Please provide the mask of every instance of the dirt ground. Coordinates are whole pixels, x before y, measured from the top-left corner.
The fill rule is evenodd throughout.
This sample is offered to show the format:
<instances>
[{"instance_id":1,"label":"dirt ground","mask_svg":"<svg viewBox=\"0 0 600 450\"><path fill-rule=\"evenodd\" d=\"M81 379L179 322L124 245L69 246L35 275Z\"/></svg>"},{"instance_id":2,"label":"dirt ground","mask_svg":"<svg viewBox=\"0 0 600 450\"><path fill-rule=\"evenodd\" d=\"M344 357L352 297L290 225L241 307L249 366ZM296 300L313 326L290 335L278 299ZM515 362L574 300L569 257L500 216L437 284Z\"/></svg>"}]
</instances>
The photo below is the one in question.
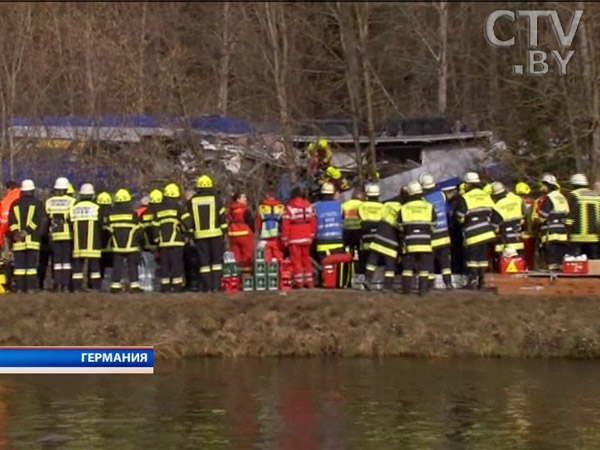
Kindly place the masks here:
<instances>
[{"instance_id":1,"label":"dirt ground","mask_svg":"<svg viewBox=\"0 0 600 450\"><path fill-rule=\"evenodd\" d=\"M328 356L377 357L400 356L444 357L457 356L594 358L600 356L600 298L516 298L462 291L433 293L425 298L355 291L337 291L313 290L288 293L249 293L208 295L198 294L125 294L117 296L106 294L44 294L18 296L11 294L3 296L0 318L0 345L154 345L156 358L175 358L187 356L237 357L242 356Z\"/></svg>"}]
</instances>

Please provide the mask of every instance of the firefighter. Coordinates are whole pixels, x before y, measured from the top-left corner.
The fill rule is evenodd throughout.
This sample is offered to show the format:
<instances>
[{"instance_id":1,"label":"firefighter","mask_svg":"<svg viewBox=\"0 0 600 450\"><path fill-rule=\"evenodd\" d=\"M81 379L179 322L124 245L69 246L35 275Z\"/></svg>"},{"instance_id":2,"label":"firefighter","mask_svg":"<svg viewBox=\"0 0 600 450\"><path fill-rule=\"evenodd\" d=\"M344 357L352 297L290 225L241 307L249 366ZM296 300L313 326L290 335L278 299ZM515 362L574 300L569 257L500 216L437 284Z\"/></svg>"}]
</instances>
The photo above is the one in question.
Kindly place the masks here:
<instances>
[{"instance_id":1,"label":"firefighter","mask_svg":"<svg viewBox=\"0 0 600 450\"><path fill-rule=\"evenodd\" d=\"M364 286L366 290L371 290L375 272L378 266L384 266L384 274L383 291L389 291L393 290L393 283L397 268L397 263L399 255L398 251L399 247L398 216L401 205L400 194L396 199L384 203L381 212L381 219L377 224L376 231L369 246L366 262L366 274Z\"/></svg>"},{"instance_id":2,"label":"firefighter","mask_svg":"<svg viewBox=\"0 0 600 450\"><path fill-rule=\"evenodd\" d=\"M468 275L468 284L470 289L482 289L484 285L484 274L488 266L488 244L494 241L496 237L491 222L491 216L494 204L490 196L481 189L481 182L478 174L474 172L467 172L463 178L465 192L460 198L456 213L457 218L462 225L464 237L466 264Z\"/></svg>"},{"instance_id":3,"label":"firefighter","mask_svg":"<svg viewBox=\"0 0 600 450\"><path fill-rule=\"evenodd\" d=\"M344 253L345 251L343 239L342 214L342 207L339 201L334 199L336 191L333 183L325 183L321 188L321 199L312 205L316 218L316 234L315 239L317 256L320 262L325 257L331 254Z\"/></svg>"},{"instance_id":4,"label":"firefighter","mask_svg":"<svg viewBox=\"0 0 600 450\"><path fill-rule=\"evenodd\" d=\"M495 251L498 258L505 249L511 249L521 256L524 254L523 229L525 223L526 209L523 199L517 195L507 190L505 186L500 182L496 181L492 183L492 198L494 205L491 221L497 235Z\"/></svg>"},{"instance_id":5,"label":"firefighter","mask_svg":"<svg viewBox=\"0 0 600 450\"><path fill-rule=\"evenodd\" d=\"M520 181L515 186L515 194L522 198L523 200L525 211L525 222L522 235L524 246L524 257L526 270L533 270L535 258L535 235L531 216L534 200L530 195L531 189L527 183Z\"/></svg>"},{"instance_id":6,"label":"firefighter","mask_svg":"<svg viewBox=\"0 0 600 450\"><path fill-rule=\"evenodd\" d=\"M104 220L103 212L98 204L93 201L95 194L93 185L85 182L81 187L79 193L80 199L73 205L70 215L73 233L72 287L74 291L83 291L84 267L86 261L90 278L90 285L93 290L99 291L101 287L100 262L102 246L102 235Z\"/></svg>"},{"instance_id":7,"label":"firefighter","mask_svg":"<svg viewBox=\"0 0 600 450\"><path fill-rule=\"evenodd\" d=\"M65 194L69 184L66 177L60 177L56 179L54 186L54 194L45 201L45 210L49 219L49 239L51 250L53 268L54 284L54 290L60 292L64 292L68 291L71 283L71 273L72 235L69 215L75 202L74 198Z\"/></svg>"},{"instance_id":8,"label":"firefighter","mask_svg":"<svg viewBox=\"0 0 600 450\"><path fill-rule=\"evenodd\" d=\"M12 203L8 217L8 225L13 244L14 260L14 277L17 292L29 292L36 291L38 287L38 259L42 234L47 226L47 218L42 203L35 196L35 186L33 180L27 179L21 183L20 197Z\"/></svg>"},{"instance_id":9,"label":"firefighter","mask_svg":"<svg viewBox=\"0 0 600 450\"><path fill-rule=\"evenodd\" d=\"M237 191L233 196L232 201L227 208L228 236L229 246L234 255L235 261L240 266L242 273L251 273L252 269L254 249L254 233L255 221L249 208L246 194Z\"/></svg>"},{"instance_id":10,"label":"firefighter","mask_svg":"<svg viewBox=\"0 0 600 450\"><path fill-rule=\"evenodd\" d=\"M200 265L200 284L203 292L216 292L220 290L220 283L223 265L224 241L224 235L228 226L225 214L226 210L214 192L213 180L207 175L200 175L196 181L196 194L190 199L189 206L190 219L186 227L193 235L198 253Z\"/></svg>"},{"instance_id":11,"label":"firefighter","mask_svg":"<svg viewBox=\"0 0 600 450\"><path fill-rule=\"evenodd\" d=\"M418 275L418 291L420 296L424 296L429 288L429 274L433 269L433 259L432 238L436 225L437 216L432 204L423 199L423 189L419 181L412 181L407 186L408 199L402 204L398 215L398 219L403 247L402 272L402 288L403 294L410 294L414 274Z\"/></svg>"},{"instance_id":12,"label":"firefighter","mask_svg":"<svg viewBox=\"0 0 600 450\"><path fill-rule=\"evenodd\" d=\"M550 174L545 174L542 179L542 189L546 196L539 210L539 219L540 225L541 241L548 270L553 271L557 271L561 269L562 262L567 250L568 237L566 224L570 213L568 201L561 192L556 178Z\"/></svg>"},{"instance_id":13,"label":"firefighter","mask_svg":"<svg viewBox=\"0 0 600 450\"><path fill-rule=\"evenodd\" d=\"M184 263L183 256L186 234L186 227L189 226L190 215L180 202L181 194L179 186L174 183L169 183L164 189L164 196L162 202L158 206L154 215L153 227L155 228L160 256L160 273L161 293L170 291L181 292L183 288Z\"/></svg>"},{"instance_id":14,"label":"firefighter","mask_svg":"<svg viewBox=\"0 0 600 450\"><path fill-rule=\"evenodd\" d=\"M567 198L569 203L570 214L567 223L569 230L569 254L576 256L584 254L590 259L596 259L600 258L599 238L600 228L600 196L594 191L589 188L589 183L586 175L580 173L574 175L570 178L570 182L572 189Z\"/></svg>"},{"instance_id":15,"label":"firefighter","mask_svg":"<svg viewBox=\"0 0 600 450\"><path fill-rule=\"evenodd\" d=\"M316 219L314 210L311 204L306 198L307 194L305 189L300 186L296 186L291 193L291 198L286 206L282 219L282 245L289 250L290 260L292 266L293 276L293 284L295 288L310 288L314 287L312 264L310 253L310 249L316 233Z\"/></svg>"},{"instance_id":16,"label":"firefighter","mask_svg":"<svg viewBox=\"0 0 600 450\"><path fill-rule=\"evenodd\" d=\"M364 194L361 189L355 187L351 198L342 203L343 231L343 237L345 246L349 249L355 259L358 259L358 253L360 248L361 230L361 221L358 212L359 206L361 205Z\"/></svg>"},{"instance_id":17,"label":"firefighter","mask_svg":"<svg viewBox=\"0 0 600 450\"><path fill-rule=\"evenodd\" d=\"M144 275L143 279L152 280L160 276L157 269L157 262L159 258L157 242L157 230L153 223L157 212L163 200L163 192L159 189L154 189L149 193L148 200L148 205L142 213L140 217L140 222L142 239L141 252L141 261L142 263L140 269L144 272L140 273L140 279ZM146 286L140 286L144 289L154 290L153 282Z\"/></svg>"},{"instance_id":18,"label":"firefighter","mask_svg":"<svg viewBox=\"0 0 600 450\"><path fill-rule=\"evenodd\" d=\"M365 189L366 199L362 202L358 208L358 214L361 224L361 236L359 256L359 261L357 273L361 274L365 273L366 265L366 261L368 256L370 244L374 237L379 223L381 219L383 204L379 201L380 189L377 184L368 184Z\"/></svg>"},{"instance_id":19,"label":"firefighter","mask_svg":"<svg viewBox=\"0 0 600 450\"><path fill-rule=\"evenodd\" d=\"M105 274L106 268L112 268L113 262L113 257L110 245L110 232L106 226L105 221L112 207L112 198L111 194L105 191L101 191L96 198L96 203L99 207L99 212L104 221L102 225L101 238L101 249L100 268L101 280L105 280Z\"/></svg>"},{"instance_id":20,"label":"firefighter","mask_svg":"<svg viewBox=\"0 0 600 450\"><path fill-rule=\"evenodd\" d=\"M259 205L256 217L256 229L259 234L259 239L265 243L265 260L268 262L275 260L279 262L283 261L283 256L280 238L281 232L281 221L285 207L282 202L275 198L272 193L268 193Z\"/></svg>"},{"instance_id":21,"label":"firefighter","mask_svg":"<svg viewBox=\"0 0 600 450\"><path fill-rule=\"evenodd\" d=\"M434 231L432 237L432 243L434 268L437 265L442 276L442 279L447 290L453 290L452 280L451 261L451 244L448 220L448 203L444 192L440 190L435 190L436 183L434 177L429 173L424 173L420 175L419 180L424 192L423 199L432 204L436 215L436 222ZM430 288L433 288L435 280L434 270L430 272Z\"/></svg>"},{"instance_id":22,"label":"firefighter","mask_svg":"<svg viewBox=\"0 0 600 450\"><path fill-rule=\"evenodd\" d=\"M113 293L121 292L123 287L121 282L126 269L131 291L136 292L141 292L141 287L139 282L138 265L140 261L140 245L143 239L142 234L143 232L137 215L134 210L131 202L132 198L130 193L126 188L122 188L116 191L114 198L114 205L106 219L106 225L111 233L111 247L113 254L113 267L111 277L110 291Z\"/></svg>"},{"instance_id":23,"label":"firefighter","mask_svg":"<svg viewBox=\"0 0 600 450\"><path fill-rule=\"evenodd\" d=\"M448 223L450 239L451 243L450 247L451 259L451 272L454 274L465 274L464 250L462 229L462 225L459 221L456 213L460 202L460 195L458 185L445 187L442 189L447 200L448 210Z\"/></svg>"}]
</instances>

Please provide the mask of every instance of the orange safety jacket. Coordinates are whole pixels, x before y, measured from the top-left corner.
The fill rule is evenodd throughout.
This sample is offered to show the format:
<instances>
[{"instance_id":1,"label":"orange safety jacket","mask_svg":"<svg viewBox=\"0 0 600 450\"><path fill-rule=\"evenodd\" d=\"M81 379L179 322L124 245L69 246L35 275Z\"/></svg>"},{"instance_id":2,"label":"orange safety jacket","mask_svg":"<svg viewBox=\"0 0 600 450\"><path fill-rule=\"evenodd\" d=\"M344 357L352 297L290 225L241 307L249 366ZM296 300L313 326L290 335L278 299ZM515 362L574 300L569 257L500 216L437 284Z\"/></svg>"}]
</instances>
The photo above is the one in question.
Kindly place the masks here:
<instances>
[{"instance_id":1,"label":"orange safety jacket","mask_svg":"<svg viewBox=\"0 0 600 450\"><path fill-rule=\"evenodd\" d=\"M251 216L250 212L245 204L238 202L233 202L228 205L227 219L228 225L228 235L231 237L238 237L253 234L254 223Z\"/></svg>"},{"instance_id":2,"label":"orange safety jacket","mask_svg":"<svg viewBox=\"0 0 600 450\"><path fill-rule=\"evenodd\" d=\"M12 205L16 200L20 198L20 189L16 188L13 188L6 194L0 203L0 246L2 246L4 242L4 238L5 234L9 231L9 226L8 221L10 209Z\"/></svg>"}]
</instances>

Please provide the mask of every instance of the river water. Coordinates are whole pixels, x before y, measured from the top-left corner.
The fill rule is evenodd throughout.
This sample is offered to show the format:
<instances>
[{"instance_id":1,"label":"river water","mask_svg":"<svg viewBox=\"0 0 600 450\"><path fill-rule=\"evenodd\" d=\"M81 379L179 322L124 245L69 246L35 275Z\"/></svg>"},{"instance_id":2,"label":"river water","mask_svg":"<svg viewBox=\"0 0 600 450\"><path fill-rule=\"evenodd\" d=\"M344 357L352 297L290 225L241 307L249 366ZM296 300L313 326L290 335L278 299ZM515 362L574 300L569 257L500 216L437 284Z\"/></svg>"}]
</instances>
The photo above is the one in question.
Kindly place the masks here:
<instances>
[{"instance_id":1,"label":"river water","mask_svg":"<svg viewBox=\"0 0 600 450\"><path fill-rule=\"evenodd\" d=\"M518 361L475 359L444 360L400 359L377 360L263 359L222 360L218 359L198 359L158 364L154 375L37 375L0 377L0 449L271 449L294 450L341 449L379 450L396 449L600 449L600 363L593 361Z\"/></svg>"}]
</instances>

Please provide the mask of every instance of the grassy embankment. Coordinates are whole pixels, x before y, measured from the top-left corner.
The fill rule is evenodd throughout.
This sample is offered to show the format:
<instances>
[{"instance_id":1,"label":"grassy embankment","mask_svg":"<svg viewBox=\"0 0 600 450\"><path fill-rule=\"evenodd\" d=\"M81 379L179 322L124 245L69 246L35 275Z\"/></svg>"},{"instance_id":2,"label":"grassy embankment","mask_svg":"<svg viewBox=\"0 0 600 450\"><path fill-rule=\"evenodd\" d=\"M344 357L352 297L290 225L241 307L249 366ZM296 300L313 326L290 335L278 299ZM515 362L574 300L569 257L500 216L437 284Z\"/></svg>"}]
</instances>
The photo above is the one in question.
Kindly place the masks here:
<instances>
[{"instance_id":1,"label":"grassy embankment","mask_svg":"<svg viewBox=\"0 0 600 450\"><path fill-rule=\"evenodd\" d=\"M266 293L203 296L199 294L164 295L156 294L112 296L108 294L65 295L51 294L2 297L2 313L0 317L0 345L154 345L156 358L176 358L186 356L316 356L323 355L384 357L401 355L433 357L462 356L539 357L570 357L587 358L600 356L600 299L584 298L552 298L548 299L501 297L490 294L464 293L434 293L425 299L377 293L368 294L352 291L300 291L285 295Z\"/></svg>"}]
</instances>

